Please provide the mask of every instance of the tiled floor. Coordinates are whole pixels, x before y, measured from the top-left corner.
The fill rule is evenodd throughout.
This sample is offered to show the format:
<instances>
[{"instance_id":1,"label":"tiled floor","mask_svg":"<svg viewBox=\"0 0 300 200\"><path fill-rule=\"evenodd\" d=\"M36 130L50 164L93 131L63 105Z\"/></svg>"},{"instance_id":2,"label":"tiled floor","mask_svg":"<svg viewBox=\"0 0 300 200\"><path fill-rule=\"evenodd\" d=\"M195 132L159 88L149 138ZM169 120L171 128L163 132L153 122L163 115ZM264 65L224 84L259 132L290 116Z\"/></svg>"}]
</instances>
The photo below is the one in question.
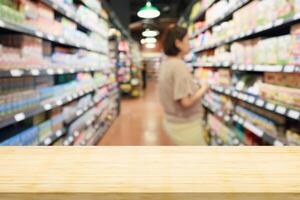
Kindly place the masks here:
<instances>
[{"instance_id":1,"label":"tiled floor","mask_svg":"<svg viewBox=\"0 0 300 200\"><path fill-rule=\"evenodd\" d=\"M156 87L156 83L150 82L148 87L143 96L143 97L136 99L128 99L122 100L121 109L121 113L110 129L106 134L100 141L99 145L173 145L164 133L162 127L162 109L159 103Z\"/></svg>"}]
</instances>

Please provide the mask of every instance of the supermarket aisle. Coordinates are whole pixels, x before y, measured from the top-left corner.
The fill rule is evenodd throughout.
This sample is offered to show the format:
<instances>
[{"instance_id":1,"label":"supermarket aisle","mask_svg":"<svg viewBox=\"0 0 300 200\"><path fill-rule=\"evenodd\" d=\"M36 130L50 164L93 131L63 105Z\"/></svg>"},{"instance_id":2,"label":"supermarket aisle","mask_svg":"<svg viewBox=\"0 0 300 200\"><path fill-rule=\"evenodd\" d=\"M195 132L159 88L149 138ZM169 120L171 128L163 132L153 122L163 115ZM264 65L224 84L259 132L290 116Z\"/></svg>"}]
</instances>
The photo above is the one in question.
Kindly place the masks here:
<instances>
[{"instance_id":1,"label":"supermarket aisle","mask_svg":"<svg viewBox=\"0 0 300 200\"><path fill-rule=\"evenodd\" d=\"M162 109L159 103L156 89L156 85L154 82L150 82L144 96L138 99L126 99L122 101L121 110L121 114L110 129L102 139L98 145L172 145L169 139L164 135L161 122L162 120Z\"/></svg>"}]
</instances>

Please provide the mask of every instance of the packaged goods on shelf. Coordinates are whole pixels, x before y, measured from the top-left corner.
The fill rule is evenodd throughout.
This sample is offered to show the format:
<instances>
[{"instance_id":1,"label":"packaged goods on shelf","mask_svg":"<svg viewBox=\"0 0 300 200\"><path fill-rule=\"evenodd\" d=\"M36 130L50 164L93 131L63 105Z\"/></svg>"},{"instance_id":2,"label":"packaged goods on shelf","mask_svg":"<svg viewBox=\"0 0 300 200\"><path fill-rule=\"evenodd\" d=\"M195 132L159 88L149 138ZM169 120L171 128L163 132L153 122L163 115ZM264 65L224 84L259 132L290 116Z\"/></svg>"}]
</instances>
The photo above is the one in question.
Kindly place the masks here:
<instances>
[{"instance_id":1,"label":"packaged goods on shelf","mask_svg":"<svg viewBox=\"0 0 300 200\"><path fill-rule=\"evenodd\" d=\"M206 82L213 85L217 85L226 87L230 85L231 85L231 81L230 72L229 70L215 70L199 68L200 69L195 70L194 76L197 81L201 84Z\"/></svg>"},{"instance_id":2,"label":"packaged goods on shelf","mask_svg":"<svg viewBox=\"0 0 300 200\"><path fill-rule=\"evenodd\" d=\"M300 89L289 88L280 86L271 85L269 84L261 83L260 86L260 96L261 96L266 99L270 100L277 101L286 105L289 105L293 107L299 108L300 106Z\"/></svg>"},{"instance_id":3,"label":"packaged goods on shelf","mask_svg":"<svg viewBox=\"0 0 300 200\"><path fill-rule=\"evenodd\" d=\"M298 73L279 73L265 72L264 75L264 82L268 84L270 84L282 86L294 88L296 88L300 89L300 74Z\"/></svg>"},{"instance_id":4,"label":"packaged goods on shelf","mask_svg":"<svg viewBox=\"0 0 300 200\"><path fill-rule=\"evenodd\" d=\"M253 1L247 5L233 13L233 20L227 21L222 23L218 26L213 27L211 33L209 30L205 33L201 34L203 38L202 43L198 45L198 48L214 44L218 42L231 37L238 34L247 32L256 28L267 24L273 22L278 19L289 17L298 12L299 4L297 1L286 1L278 0L270 1L265 0L261 1ZM249 17L249 13L258 13L252 17ZM224 13L223 10L218 13ZM269 12L264 12L267 10ZM218 16L214 14L213 16ZM284 44L283 42L279 44ZM208 35L205 34L209 34L209 38Z\"/></svg>"},{"instance_id":5,"label":"packaged goods on shelf","mask_svg":"<svg viewBox=\"0 0 300 200\"><path fill-rule=\"evenodd\" d=\"M252 124L261 129L265 132L275 137L276 137L280 134L279 133L275 123L267 119L244 108L239 106L236 106L235 111L236 113L248 121Z\"/></svg>"},{"instance_id":6,"label":"packaged goods on shelf","mask_svg":"<svg viewBox=\"0 0 300 200\"><path fill-rule=\"evenodd\" d=\"M210 114L208 116L208 125L213 133L211 134L216 134L225 144L230 145L234 145L234 140L236 139L236 135L235 132L222 123L219 119L214 116Z\"/></svg>"},{"instance_id":7,"label":"packaged goods on shelf","mask_svg":"<svg viewBox=\"0 0 300 200\"><path fill-rule=\"evenodd\" d=\"M19 12L20 4L15 1L7 0L3 0L1 1L0 2L0 18L4 19L10 22L19 23L23 23L25 19L25 15L20 10Z\"/></svg>"},{"instance_id":8,"label":"packaged goods on shelf","mask_svg":"<svg viewBox=\"0 0 300 200\"><path fill-rule=\"evenodd\" d=\"M86 5L90 8L92 8L96 11L100 12L101 8L102 8L101 3L97 0L83 0Z\"/></svg>"},{"instance_id":9,"label":"packaged goods on shelf","mask_svg":"<svg viewBox=\"0 0 300 200\"><path fill-rule=\"evenodd\" d=\"M287 141L289 145L295 145L299 146L300 144L300 135L299 131L298 133L291 130L288 130L286 134L287 136Z\"/></svg>"},{"instance_id":10,"label":"packaged goods on shelf","mask_svg":"<svg viewBox=\"0 0 300 200\"><path fill-rule=\"evenodd\" d=\"M230 98L224 95L220 95L214 92L210 92L206 94L204 100L213 108L218 111L220 111L226 114L230 114L232 112L233 108L233 103Z\"/></svg>"},{"instance_id":11,"label":"packaged goods on shelf","mask_svg":"<svg viewBox=\"0 0 300 200\"><path fill-rule=\"evenodd\" d=\"M245 75L241 75L243 76L236 76L233 78L237 81L233 81L236 89L240 91L243 91L247 93L255 95L259 95L260 88L260 84L262 81L263 77L261 76Z\"/></svg>"},{"instance_id":12,"label":"packaged goods on shelf","mask_svg":"<svg viewBox=\"0 0 300 200\"><path fill-rule=\"evenodd\" d=\"M38 129L37 127L33 127L21 132L14 136L6 140L1 143L0 142L0 146L17 146L36 145L38 142L37 137L38 139Z\"/></svg>"}]
</instances>

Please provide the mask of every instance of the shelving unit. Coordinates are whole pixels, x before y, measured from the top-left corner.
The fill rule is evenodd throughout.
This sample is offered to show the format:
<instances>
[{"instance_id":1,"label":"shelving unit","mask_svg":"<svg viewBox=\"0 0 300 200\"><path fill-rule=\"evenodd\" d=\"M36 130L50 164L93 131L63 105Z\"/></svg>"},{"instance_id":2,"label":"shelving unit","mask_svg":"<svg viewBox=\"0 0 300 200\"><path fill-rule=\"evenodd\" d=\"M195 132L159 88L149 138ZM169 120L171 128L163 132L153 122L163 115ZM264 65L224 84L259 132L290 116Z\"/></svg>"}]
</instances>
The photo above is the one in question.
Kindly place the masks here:
<instances>
[{"instance_id":1,"label":"shelving unit","mask_svg":"<svg viewBox=\"0 0 300 200\"><path fill-rule=\"evenodd\" d=\"M300 10L297 2L280 2L241 0L231 1L215 1L207 8L203 6L200 13L203 17L199 18L195 21L191 18L186 22L189 26L189 33L194 55L191 60L186 60L193 68L195 78L197 82L208 82L212 88L206 95L206 100L203 104L207 111L231 130L237 134L242 143L249 145L291 145L300 144L300 128L299 124L300 116L300 106L296 101L300 88L297 82L300 70L300 63L297 64L295 51L297 47L297 26L300 22ZM282 12L276 12L277 7L282 6L288 7L289 3L289 9ZM252 13L250 9L256 9L256 16L251 19L246 13ZM259 57L260 51L267 51L267 47L271 53ZM217 12L218 18L212 21L213 12ZM268 5L274 5L264 10L265 13L259 13ZM277 49L283 48L281 55ZM282 41L285 36L287 43ZM272 21L266 16L272 16ZM278 94L274 91L278 87ZM243 137L248 140L243 142ZM282 43L289 47L283 47ZM261 125L265 120L265 126ZM245 114L243 109L248 110ZM223 9L224 14L220 14ZM211 17L209 22L207 17ZM270 91L267 87L271 87Z\"/></svg>"},{"instance_id":2,"label":"shelving unit","mask_svg":"<svg viewBox=\"0 0 300 200\"><path fill-rule=\"evenodd\" d=\"M6 61L0 55L0 80L9 80L8 84L12 84L14 80L22 81L26 81L30 80L30 86L23 86L19 85L21 92L26 92L30 87L30 91L38 95L34 102L26 103L21 103L26 100L19 97L13 105L9 99L7 103L5 99L7 95L15 95L14 90L5 88L0 95L0 145L39 145L43 146L56 145L62 145L70 136L70 129L75 122L88 121L88 125L93 126L96 131L91 135L87 135L81 145L96 145L117 116L117 107L119 107L119 89L117 83L115 71L116 65L112 62L108 56L108 39L109 35L104 30L100 32L82 22L76 15L77 10L68 10L68 5L76 9L83 1L77 2L73 5L66 3L58 4L54 1L50 0L34 1L27 0L21 3L27 3L31 6L36 6L38 14L37 16L49 21L49 16L53 16L53 23L64 23L59 20L69 20L68 23L72 23L78 34L85 35L92 40L96 38L95 44L91 44L77 40L70 39L70 36L58 36L57 32L53 33L43 31L35 23L36 18L32 19L30 27L28 24L29 20L26 15L22 21L17 22L4 13L0 18L0 32L3 32L6 36L12 35L17 36L24 40L33 40L40 39L43 63L42 65L36 64L10 64L11 60ZM23 15L22 11L18 10L18 5L11 3L7 5L0 4L0 9L4 7L11 12L18 13L19 16ZM77 106L73 120L66 122L65 113L68 109L72 109ZM99 106L104 106L105 101L105 112L99 111L98 115L86 115ZM101 23L105 23L104 26L113 26L109 20L98 14ZM86 126L81 129L83 135L91 127ZM2 44L0 40L0 51L2 46L6 52L8 44ZM78 60L77 64L74 56L91 60ZM27 44L23 42L20 48L15 50L21 50ZM61 57L65 55L70 57L63 60ZM98 44L100 37L102 42L102 46ZM90 98L90 103L82 103ZM68 145L74 145L72 140ZM57 51L61 54L54 55ZM72 139L77 139L75 134ZM20 89L16 88L17 93ZM80 105L86 105L81 108ZM15 108L15 110L6 110ZM106 118L110 116L109 120ZM87 121L85 117L89 118Z\"/></svg>"}]
</instances>

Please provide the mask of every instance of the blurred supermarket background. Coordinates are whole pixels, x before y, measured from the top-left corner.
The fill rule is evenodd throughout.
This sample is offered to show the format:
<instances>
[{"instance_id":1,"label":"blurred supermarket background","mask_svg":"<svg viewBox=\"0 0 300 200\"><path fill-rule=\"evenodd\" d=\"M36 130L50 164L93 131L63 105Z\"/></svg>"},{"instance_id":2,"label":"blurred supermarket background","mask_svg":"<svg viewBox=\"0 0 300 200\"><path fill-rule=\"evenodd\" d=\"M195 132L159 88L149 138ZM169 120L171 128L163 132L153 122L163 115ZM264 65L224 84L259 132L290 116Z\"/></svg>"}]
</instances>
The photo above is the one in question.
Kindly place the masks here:
<instances>
[{"instance_id":1,"label":"blurred supermarket background","mask_svg":"<svg viewBox=\"0 0 300 200\"><path fill-rule=\"evenodd\" d=\"M157 73L163 57L161 43L164 30L172 23L188 28L191 48L191 53L184 59L196 82L202 83L208 82L211 88L201 103L205 109L207 140L210 145L300 145L300 0L101 0L0 0L0 146L27 145L63 146L78 145L172 145L162 130L162 111L156 93Z\"/></svg>"}]
</instances>

